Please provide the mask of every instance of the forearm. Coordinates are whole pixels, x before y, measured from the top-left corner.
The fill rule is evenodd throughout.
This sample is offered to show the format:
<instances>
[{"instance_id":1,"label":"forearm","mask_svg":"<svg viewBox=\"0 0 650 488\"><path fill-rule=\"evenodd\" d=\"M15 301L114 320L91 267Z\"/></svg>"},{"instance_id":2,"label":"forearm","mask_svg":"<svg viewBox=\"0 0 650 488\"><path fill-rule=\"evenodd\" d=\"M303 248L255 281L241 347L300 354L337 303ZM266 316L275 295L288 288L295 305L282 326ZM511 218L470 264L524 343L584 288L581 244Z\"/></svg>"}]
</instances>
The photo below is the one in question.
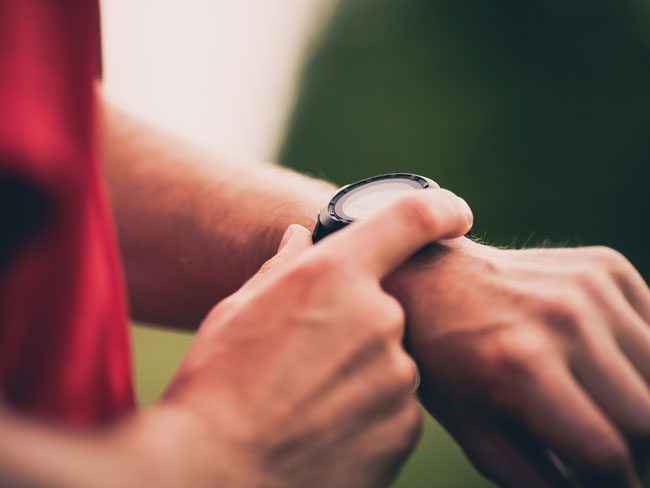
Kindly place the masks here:
<instances>
[{"instance_id":1,"label":"forearm","mask_svg":"<svg viewBox=\"0 0 650 488\"><path fill-rule=\"evenodd\" d=\"M206 486L201 467L211 465L213 474L219 470L215 466L225 466L229 473L237 468L236 463L215 458L214 442L208 440L203 428L188 411L165 405L158 405L147 410L135 413L121 422L103 430L79 432L40 424L24 418L19 418L0 409L0 486L40 488L134 487L147 486ZM228 484L233 480L225 471L213 478Z\"/></svg>"},{"instance_id":2,"label":"forearm","mask_svg":"<svg viewBox=\"0 0 650 488\"><path fill-rule=\"evenodd\" d=\"M29 487L50 487L115 486L134 486L135 477L128 459L121 458L122 452L108 435L100 442L101 436L92 434L74 434L39 425L0 412L0 486Z\"/></svg>"},{"instance_id":3,"label":"forearm","mask_svg":"<svg viewBox=\"0 0 650 488\"><path fill-rule=\"evenodd\" d=\"M288 225L297 223L313 229L317 212L335 190L331 185L271 164L255 163L214 156L168 134L151 128L106 104L104 121L102 159L116 218L126 273L133 315L135 319L176 326L195 327L214 304L234 291L259 268L264 261L274 254L282 234Z\"/></svg>"}]
</instances>

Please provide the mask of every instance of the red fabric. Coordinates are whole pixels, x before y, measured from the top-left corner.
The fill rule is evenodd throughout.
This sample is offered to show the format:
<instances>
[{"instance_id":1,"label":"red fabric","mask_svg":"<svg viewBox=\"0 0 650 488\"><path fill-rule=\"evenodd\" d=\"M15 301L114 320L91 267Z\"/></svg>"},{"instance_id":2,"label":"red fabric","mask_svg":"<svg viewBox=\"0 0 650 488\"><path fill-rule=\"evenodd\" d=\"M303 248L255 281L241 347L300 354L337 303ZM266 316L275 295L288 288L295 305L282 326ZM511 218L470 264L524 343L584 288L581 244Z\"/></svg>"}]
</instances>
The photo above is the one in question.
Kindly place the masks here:
<instances>
[{"instance_id":1,"label":"red fabric","mask_svg":"<svg viewBox=\"0 0 650 488\"><path fill-rule=\"evenodd\" d=\"M49 217L44 227L15 253L0 280L0 401L25 414L75 426L99 425L110 421L133 408L134 402L131 380L130 355L123 282L110 210L94 154L95 103L93 85L98 65L98 4L92 1L58 0L1 0L0 5L0 173L16 175L38 188L48 201Z\"/></svg>"}]
</instances>

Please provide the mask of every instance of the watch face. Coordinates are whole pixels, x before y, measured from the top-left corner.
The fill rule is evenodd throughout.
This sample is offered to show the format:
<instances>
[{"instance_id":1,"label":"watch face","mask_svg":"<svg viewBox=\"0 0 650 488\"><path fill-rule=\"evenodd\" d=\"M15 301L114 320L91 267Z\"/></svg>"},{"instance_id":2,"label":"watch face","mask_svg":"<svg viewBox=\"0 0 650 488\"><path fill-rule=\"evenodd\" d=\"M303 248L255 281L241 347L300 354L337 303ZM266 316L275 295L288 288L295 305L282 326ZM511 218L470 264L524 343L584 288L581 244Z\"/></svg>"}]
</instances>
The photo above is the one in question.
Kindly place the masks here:
<instances>
[{"instance_id":1,"label":"watch face","mask_svg":"<svg viewBox=\"0 0 650 488\"><path fill-rule=\"evenodd\" d=\"M379 184L370 184L360 187L356 192L351 192L348 198L341 204L341 211L349 218L356 220L366 218L385 207L398 197L409 191L414 189L406 180L400 181L396 180L395 182L390 181Z\"/></svg>"},{"instance_id":2,"label":"watch face","mask_svg":"<svg viewBox=\"0 0 650 488\"><path fill-rule=\"evenodd\" d=\"M348 221L353 221L367 218L388 205L394 200L410 191L438 187L434 182L425 178L409 174L394 174L375 177L356 183L345 188L332 200L333 212L338 218Z\"/></svg>"}]
</instances>

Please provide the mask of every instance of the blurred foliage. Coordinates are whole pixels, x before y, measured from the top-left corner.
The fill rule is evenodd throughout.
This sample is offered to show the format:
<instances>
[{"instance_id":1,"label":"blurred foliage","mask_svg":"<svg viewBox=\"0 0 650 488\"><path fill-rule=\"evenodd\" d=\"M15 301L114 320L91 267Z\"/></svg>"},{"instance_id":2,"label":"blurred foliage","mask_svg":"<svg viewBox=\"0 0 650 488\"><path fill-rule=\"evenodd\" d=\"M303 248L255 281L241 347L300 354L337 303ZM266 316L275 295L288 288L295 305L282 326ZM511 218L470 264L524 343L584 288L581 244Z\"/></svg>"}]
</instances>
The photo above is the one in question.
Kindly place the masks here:
<instances>
[{"instance_id":1,"label":"blurred foliage","mask_svg":"<svg viewBox=\"0 0 650 488\"><path fill-rule=\"evenodd\" d=\"M475 213L475 231L490 242L505 245L533 245L547 240L568 245L605 244L623 251L648 279L650 275L649 229L650 215L650 2L642 0L343 0L331 24L306 61L302 85L278 160L288 166L344 184L378 173L408 171L427 175L467 199Z\"/></svg>"},{"instance_id":2,"label":"blurred foliage","mask_svg":"<svg viewBox=\"0 0 650 488\"><path fill-rule=\"evenodd\" d=\"M649 237L650 195L650 3L645 0L344 0L307 60L302 84L279 158L281 162L296 169L343 184L375 174L406 170L429 176L466 198L476 213L475 231L494 244L534 245L547 240L563 244L607 244L624 252L648 279L650 275ZM396 487L478 488L492 486L475 473L449 436L429 417L422 440L397 482ZM135 328L137 385L140 402L147 403L157 398L191 340L189 335Z\"/></svg>"},{"instance_id":3,"label":"blurred foliage","mask_svg":"<svg viewBox=\"0 0 650 488\"><path fill-rule=\"evenodd\" d=\"M153 403L160 397L192 341L193 335L185 332L158 329L141 324L133 326L133 343L135 355L135 383L138 402L141 406Z\"/></svg>"}]
</instances>

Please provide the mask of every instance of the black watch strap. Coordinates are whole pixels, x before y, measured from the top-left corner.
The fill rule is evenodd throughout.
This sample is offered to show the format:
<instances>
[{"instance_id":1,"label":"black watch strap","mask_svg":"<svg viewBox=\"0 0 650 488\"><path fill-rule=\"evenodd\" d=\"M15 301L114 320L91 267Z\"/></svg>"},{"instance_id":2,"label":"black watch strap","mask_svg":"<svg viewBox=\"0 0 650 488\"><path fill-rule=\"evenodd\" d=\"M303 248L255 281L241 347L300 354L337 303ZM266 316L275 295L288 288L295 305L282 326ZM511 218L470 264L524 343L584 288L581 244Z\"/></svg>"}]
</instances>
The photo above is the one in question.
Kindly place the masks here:
<instances>
[{"instance_id":1,"label":"black watch strap","mask_svg":"<svg viewBox=\"0 0 650 488\"><path fill-rule=\"evenodd\" d=\"M316 225L312 234L312 239L313 243L317 242L328 235L346 226L347 223L335 219L328 215L326 211L321 210L318 214Z\"/></svg>"},{"instance_id":2,"label":"black watch strap","mask_svg":"<svg viewBox=\"0 0 650 488\"><path fill-rule=\"evenodd\" d=\"M327 235L327 233L321 223L319 218L313 231L312 236L312 240L314 244L320 240ZM320 218L320 213L319 212L319 216Z\"/></svg>"}]
</instances>

